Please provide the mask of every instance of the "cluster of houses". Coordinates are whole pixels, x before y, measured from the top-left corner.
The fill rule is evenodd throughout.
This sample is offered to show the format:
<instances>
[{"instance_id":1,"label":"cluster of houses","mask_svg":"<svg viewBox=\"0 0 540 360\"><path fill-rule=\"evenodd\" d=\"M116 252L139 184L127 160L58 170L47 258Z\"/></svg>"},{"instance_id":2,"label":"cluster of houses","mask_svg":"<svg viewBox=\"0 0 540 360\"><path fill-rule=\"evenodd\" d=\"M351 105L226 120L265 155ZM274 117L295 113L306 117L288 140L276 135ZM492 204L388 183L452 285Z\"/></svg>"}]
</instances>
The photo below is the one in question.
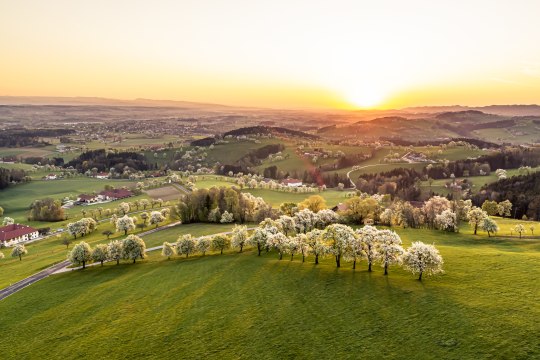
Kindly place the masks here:
<instances>
[{"instance_id":1,"label":"cluster of houses","mask_svg":"<svg viewBox=\"0 0 540 360\"><path fill-rule=\"evenodd\" d=\"M12 246L22 242L24 242L38 238L39 234L38 230L26 225L18 224L13 224L1 227L0 228L0 244L7 246Z\"/></svg>"},{"instance_id":2,"label":"cluster of houses","mask_svg":"<svg viewBox=\"0 0 540 360\"><path fill-rule=\"evenodd\" d=\"M133 196L133 194L130 190L124 189L113 189L111 190L105 190L97 194L80 194L78 197L77 202L81 204L90 204L104 202L113 201L128 198Z\"/></svg>"}]
</instances>

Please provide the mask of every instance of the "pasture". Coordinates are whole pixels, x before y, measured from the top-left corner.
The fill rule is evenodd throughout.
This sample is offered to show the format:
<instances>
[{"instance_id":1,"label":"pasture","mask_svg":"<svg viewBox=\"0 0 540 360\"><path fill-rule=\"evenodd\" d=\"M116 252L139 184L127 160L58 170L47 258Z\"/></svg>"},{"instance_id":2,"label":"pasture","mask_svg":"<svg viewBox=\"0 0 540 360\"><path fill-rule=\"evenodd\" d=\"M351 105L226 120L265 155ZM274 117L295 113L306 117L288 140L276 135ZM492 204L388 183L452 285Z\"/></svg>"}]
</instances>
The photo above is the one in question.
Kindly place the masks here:
<instances>
[{"instance_id":1,"label":"pasture","mask_svg":"<svg viewBox=\"0 0 540 360\"><path fill-rule=\"evenodd\" d=\"M540 309L537 305L538 289L531 283L539 277L540 243L535 242L482 237L425 230L397 229L405 244L418 240L436 244L445 260L445 274L419 282L414 276L397 267L392 267L386 277L378 266L369 274L363 261L354 272L347 262L338 270L329 257L316 266L310 256L304 264L300 258L279 260L274 251L257 258L252 251L166 260L156 252L136 264L109 264L49 277L0 302L0 330L4 337L0 351L7 358L143 358L197 358L204 354L206 358L276 359L291 358L337 358L341 359L382 358L444 359L497 358L533 359L540 356L538 336ZM25 346L13 346L21 337L25 339Z\"/></svg>"}]
</instances>

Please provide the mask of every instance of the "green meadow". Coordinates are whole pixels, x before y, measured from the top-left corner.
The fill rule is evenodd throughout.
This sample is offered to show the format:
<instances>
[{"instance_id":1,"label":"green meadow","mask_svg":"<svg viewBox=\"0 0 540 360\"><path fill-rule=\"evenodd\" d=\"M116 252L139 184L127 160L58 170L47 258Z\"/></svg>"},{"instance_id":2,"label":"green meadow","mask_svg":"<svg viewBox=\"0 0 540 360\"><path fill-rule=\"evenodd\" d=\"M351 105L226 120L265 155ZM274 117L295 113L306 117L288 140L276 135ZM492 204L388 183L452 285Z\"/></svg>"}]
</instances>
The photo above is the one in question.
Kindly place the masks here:
<instances>
[{"instance_id":1,"label":"green meadow","mask_svg":"<svg viewBox=\"0 0 540 360\"><path fill-rule=\"evenodd\" d=\"M208 358L269 359L298 358L302 359L323 358L355 359L364 358L450 359L493 358L531 359L540 357L538 288L532 284L539 278L540 241L510 240L426 230L397 229L406 245L416 240L437 244L445 261L445 274L419 282L414 276L397 267L392 267L387 277L377 265L370 274L362 261L355 272L347 262L338 270L329 257L316 267L311 256L303 264L300 258L279 260L275 251L258 257L252 251L182 258L164 259L156 252L135 264L109 264L49 277L0 302L0 331L4 336L0 349L4 358L82 358L200 358L202 353Z\"/></svg>"}]
</instances>

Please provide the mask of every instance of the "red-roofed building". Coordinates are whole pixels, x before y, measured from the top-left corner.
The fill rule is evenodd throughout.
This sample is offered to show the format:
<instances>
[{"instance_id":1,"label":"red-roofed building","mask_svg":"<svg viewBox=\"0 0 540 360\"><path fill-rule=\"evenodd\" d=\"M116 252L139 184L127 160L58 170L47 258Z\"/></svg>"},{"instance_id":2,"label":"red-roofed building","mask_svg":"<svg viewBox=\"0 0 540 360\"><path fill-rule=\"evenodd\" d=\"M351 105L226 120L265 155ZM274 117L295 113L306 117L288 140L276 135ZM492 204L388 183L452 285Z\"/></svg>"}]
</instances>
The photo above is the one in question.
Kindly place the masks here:
<instances>
[{"instance_id":1,"label":"red-roofed building","mask_svg":"<svg viewBox=\"0 0 540 360\"><path fill-rule=\"evenodd\" d=\"M82 203L93 203L98 201L99 200L98 196L94 195L80 194L77 200Z\"/></svg>"},{"instance_id":2,"label":"red-roofed building","mask_svg":"<svg viewBox=\"0 0 540 360\"><path fill-rule=\"evenodd\" d=\"M32 240L39 236L39 231L29 226L18 224L12 224L6 226L0 227L0 242L6 246L11 246L21 242Z\"/></svg>"},{"instance_id":3,"label":"red-roofed building","mask_svg":"<svg viewBox=\"0 0 540 360\"><path fill-rule=\"evenodd\" d=\"M133 194L130 190L122 189L111 189L113 190L108 190L102 191L99 195L105 200L115 200L127 198L128 198L134 195Z\"/></svg>"},{"instance_id":4,"label":"red-roofed building","mask_svg":"<svg viewBox=\"0 0 540 360\"><path fill-rule=\"evenodd\" d=\"M290 187L299 187L303 184L301 180L288 178L289 179L286 179L282 180L282 184L283 184Z\"/></svg>"}]
</instances>

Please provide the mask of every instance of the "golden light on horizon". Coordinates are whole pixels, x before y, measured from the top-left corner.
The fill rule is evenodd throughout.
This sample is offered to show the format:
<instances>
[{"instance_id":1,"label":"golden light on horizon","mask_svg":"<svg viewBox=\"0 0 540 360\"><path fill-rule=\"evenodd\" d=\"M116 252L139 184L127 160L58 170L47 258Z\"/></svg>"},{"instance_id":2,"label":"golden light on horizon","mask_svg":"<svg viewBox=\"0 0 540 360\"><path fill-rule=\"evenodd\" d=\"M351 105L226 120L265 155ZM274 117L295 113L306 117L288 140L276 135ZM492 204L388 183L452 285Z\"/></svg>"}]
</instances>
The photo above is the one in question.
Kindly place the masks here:
<instances>
[{"instance_id":1,"label":"golden light on horizon","mask_svg":"<svg viewBox=\"0 0 540 360\"><path fill-rule=\"evenodd\" d=\"M314 1L304 0L277 0L269 2L200 0L117 2L98 0L88 3L59 0L46 1L30 0L23 2L0 2L0 80L0 95L27 96L92 96L125 99L144 98L181 100L252 106L302 108L383 108L425 105L486 105L492 103L540 103L540 47L536 44L540 31L536 17L540 12L540 1L519 0L519 6L512 2L467 1L435 2L426 0L361 2L354 0Z\"/></svg>"}]
</instances>

